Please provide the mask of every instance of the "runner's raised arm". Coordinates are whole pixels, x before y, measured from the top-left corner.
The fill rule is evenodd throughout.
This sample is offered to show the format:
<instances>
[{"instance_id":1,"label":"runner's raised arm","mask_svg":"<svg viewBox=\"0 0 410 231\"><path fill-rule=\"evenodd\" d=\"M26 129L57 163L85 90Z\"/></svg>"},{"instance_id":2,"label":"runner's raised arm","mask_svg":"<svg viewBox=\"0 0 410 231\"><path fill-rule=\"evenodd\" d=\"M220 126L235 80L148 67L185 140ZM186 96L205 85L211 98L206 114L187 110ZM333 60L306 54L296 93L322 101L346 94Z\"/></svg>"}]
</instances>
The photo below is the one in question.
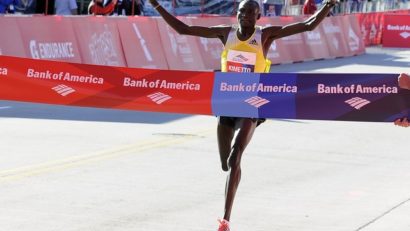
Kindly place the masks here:
<instances>
[{"instance_id":1,"label":"runner's raised arm","mask_svg":"<svg viewBox=\"0 0 410 231\"><path fill-rule=\"evenodd\" d=\"M167 23L169 25L177 32L182 35L189 35L202 37L209 38L220 38L222 42L226 41L226 37L230 30L231 26L218 26L212 27L194 26L188 25L181 21L171 14L160 5L157 0L150 0L150 2L155 10L156 10Z\"/></svg>"},{"instance_id":2,"label":"runner's raised arm","mask_svg":"<svg viewBox=\"0 0 410 231\"><path fill-rule=\"evenodd\" d=\"M265 38L261 38L264 39L273 41L273 40L284 37L303 32L310 31L314 30L323 20L327 16L334 5L336 4L336 0L325 0L324 6L314 14L304 21L291 24L283 26L272 26L264 28L263 31Z\"/></svg>"}]
</instances>

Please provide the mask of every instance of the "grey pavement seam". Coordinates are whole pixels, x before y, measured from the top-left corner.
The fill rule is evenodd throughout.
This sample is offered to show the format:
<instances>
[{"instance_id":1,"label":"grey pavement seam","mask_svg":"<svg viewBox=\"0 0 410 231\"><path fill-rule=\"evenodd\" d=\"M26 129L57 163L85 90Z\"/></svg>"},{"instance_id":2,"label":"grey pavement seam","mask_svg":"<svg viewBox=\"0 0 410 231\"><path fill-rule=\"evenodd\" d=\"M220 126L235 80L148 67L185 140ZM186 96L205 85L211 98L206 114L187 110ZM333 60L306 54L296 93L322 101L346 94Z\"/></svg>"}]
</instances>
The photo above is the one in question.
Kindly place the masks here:
<instances>
[{"instance_id":1,"label":"grey pavement seam","mask_svg":"<svg viewBox=\"0 0 410 231\"><path fill-rule=\"evenodd\" d=\"M362 230L366 228L372 224L376 222L393 211L394 210L398 208L406 203L410 201L410 198L407 199L394 206L388 210L384 212L370 221L356 229L353 231L358 231Z\"/></svg>"}]
</instances>

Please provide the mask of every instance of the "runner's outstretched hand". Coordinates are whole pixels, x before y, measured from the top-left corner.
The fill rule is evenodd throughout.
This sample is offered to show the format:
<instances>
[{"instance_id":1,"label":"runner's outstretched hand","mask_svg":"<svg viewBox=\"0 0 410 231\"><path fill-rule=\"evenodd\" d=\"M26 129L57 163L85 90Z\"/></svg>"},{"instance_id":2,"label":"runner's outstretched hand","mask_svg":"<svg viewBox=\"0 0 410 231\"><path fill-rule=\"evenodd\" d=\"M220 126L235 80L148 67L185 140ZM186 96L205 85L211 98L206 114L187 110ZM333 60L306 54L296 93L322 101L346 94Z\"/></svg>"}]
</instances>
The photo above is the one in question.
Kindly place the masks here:
<instances>
[{"instance_id":1,"label":"runner's outstretched hand","mask_svg":"<svg viewBox=\"0 0 410 231\"><path fill-rule=\"evenodd\" d=\"M410 90L410 76L408 74L402 73L401 73L398 78L398 83L399 87L405 89Z\"/></svg>"},{"instance_id":2,"label":"runner's outstretched hand","mask_svg":"<svg viewBox=\"0 0 410 231\"><path fill-rule=\"evenodd\" d=\"M410 90L410 77L408 74L402 73L401 73L398 78L398 85L400 88ZM405 117L397 119L394 122L395 125L403 127L409 127L410 125L409 119Z\"/></svg>"},{"instance_id":3,"label":"runner's outstretched hand","mask_svg":"<svg viewBox=\"0 0 410 231\"><path fill-rule=\"evenodd\" d=\"M401 118L394 121L394 124L398 126L405 127L409 127L410 125L409 120L405 117L406 118Z\"/></svg>"}]
</instances>

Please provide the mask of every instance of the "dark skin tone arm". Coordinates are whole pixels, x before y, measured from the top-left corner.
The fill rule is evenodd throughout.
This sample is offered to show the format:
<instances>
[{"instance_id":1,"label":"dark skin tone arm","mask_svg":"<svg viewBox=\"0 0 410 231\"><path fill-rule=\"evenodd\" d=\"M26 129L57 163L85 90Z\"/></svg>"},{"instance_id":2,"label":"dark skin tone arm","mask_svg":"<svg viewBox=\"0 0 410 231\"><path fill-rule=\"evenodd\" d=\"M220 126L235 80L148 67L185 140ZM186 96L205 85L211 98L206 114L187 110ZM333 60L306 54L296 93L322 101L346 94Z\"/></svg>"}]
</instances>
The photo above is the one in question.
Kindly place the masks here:
<instances>
[{"instance_id":1,"label":"dark skin tone arm","mask_svg":"<svg viewBox=\"0 0 410 231\"><path fill-rule=\"evenodd\" d=\"M336 0L327 0L325 5L313 15L304 21L283 26L271 26L263 28L262 33L262 39L264 54L266 55L270 46L274 40L295 34L314 30L329 13ZM212 27L194 26L188 25L181 21L161 7L157 0L150 0L150 3L155 7L158 12L167 23L170 26L181 35L189 35L210 38L219 38L223 44L225 44L229 33L231 29L231 26L218 26ZM261 16L258 8L253 4L247 4L252 5L256 7L245 7L246 3L240 5L238 10L237 17L239 23L238 38L242 40L245 40L253 34L256 22Z\"/></svg>"},{"instance_id":2,"label":"dark skin tone arm","mask_svg":"<svg viewBox=\"0 0 410 231\"><path fill-rule=\"evenodd\" d=\"M314 14L304 21L296 23L283 26L275 26L267 27L262 30L262 40L264 52L265 56L266 56L268 50L273 41L277 39L308 31L312 31L318 26L329 13L336 1L332 0L328 0L323 7Z\"/></svg>"},{"instance_id":3,"label":"dark skin tone arm","mask_svg":"<svg viewBox=\"0 0 410 231\"><path fill-rule=\"evenodd\" d=\"M161 7L157 1L158 0L149 0L153 7L160 6L156 8L157 11L167 23L170 26L181 35L189 35L202 37L209 38L218 38L222 41L226 41L226 37L228 34L231 26L221 27L212 27L194 26L188 25L181 21Z\"/></svg>"}]
</instances>

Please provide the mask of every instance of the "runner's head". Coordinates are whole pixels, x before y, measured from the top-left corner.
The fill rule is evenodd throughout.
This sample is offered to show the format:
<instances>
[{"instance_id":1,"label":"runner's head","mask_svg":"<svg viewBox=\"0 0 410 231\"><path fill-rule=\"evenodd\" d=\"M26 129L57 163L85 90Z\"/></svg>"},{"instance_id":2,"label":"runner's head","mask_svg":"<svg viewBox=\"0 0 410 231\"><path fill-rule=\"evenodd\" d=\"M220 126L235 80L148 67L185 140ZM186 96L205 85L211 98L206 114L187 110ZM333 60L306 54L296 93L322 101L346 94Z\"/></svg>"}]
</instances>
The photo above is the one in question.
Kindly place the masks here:
<instances>
[{"instance_id":1,"label":"runner's head","mask_svg":"<svg viewBox=\"0 0 410 231\"><path fill-rule=\"evenodd\" d=\"M237 13L237 20L241 27L254 27L256 24L256 22L261 16L259 3L255 0L243 0L239 5Z\"/></svg>"}]
</instances>

